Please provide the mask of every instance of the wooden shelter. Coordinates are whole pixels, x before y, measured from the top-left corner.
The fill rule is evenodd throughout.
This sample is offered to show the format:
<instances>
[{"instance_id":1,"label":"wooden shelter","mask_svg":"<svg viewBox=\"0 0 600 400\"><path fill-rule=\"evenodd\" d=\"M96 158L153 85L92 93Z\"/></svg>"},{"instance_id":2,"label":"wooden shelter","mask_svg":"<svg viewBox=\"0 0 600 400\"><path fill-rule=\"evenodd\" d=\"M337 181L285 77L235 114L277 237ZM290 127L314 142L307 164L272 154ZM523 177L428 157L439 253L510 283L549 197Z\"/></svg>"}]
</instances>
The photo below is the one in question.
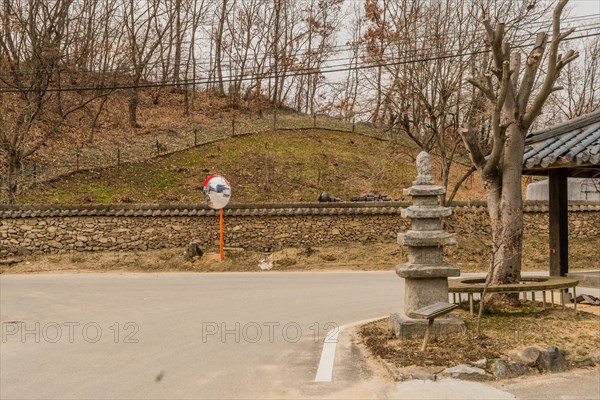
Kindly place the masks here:
<instances>
[{"instance_id":1,"label":"wooden shelter","mask_svg":"<svg viewBox=\"0 0 600 400\"><path fill-rule=\"evenodd\" d=\"M568 272L568 204L567 177L600 178L600 110L577 118L569 121L533 132L526 138L523 162L523 174L548 176L549 182L549 219L550 241L550 276L565 276Z\"/></svg>"}]
</instances>

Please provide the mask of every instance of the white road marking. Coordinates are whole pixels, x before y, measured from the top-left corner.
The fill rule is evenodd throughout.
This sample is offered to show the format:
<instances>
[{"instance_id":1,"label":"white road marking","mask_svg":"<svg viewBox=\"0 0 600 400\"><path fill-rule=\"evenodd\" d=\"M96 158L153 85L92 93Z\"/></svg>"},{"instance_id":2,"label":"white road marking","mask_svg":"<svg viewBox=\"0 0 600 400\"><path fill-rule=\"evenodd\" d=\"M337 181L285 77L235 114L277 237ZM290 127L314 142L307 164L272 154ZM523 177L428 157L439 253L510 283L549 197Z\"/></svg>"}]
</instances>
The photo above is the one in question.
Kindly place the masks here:
<instances>
[{"instance_id":1,"label":"white road marking","mask_svg":"<svg viewBox=\"0 0 600 400\"><path fill-rule=\"evenodd\" d=\"M333 370L336 350L339 334L345 329L358 325L364 324L385 318L387 318L387 315L375 318L354 322L337 327L329 331L326 335L317 372L315 378L315 382L331 382L332 380Z\"/></svg>"}]
</instances>

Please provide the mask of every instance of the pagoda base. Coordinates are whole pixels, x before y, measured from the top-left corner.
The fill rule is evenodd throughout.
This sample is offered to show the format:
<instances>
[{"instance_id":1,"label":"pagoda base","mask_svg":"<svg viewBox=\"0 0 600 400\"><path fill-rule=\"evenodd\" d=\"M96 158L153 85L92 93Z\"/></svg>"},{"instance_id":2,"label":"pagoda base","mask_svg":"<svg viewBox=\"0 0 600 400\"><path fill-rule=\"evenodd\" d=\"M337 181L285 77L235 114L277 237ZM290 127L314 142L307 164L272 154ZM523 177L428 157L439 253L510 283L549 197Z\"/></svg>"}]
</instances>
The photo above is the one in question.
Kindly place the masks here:
<instances>
[{"instance_id":1,"label":"pagoda base","mask_svg":"<svg viewBox=\"0 0 600 400\"><path fill-rule=\"evenodd\" d=\"M389 327L392 333L398 338L402 340L419 339L424 337L426 328L428 323L427 319L413 319L399 313L390 314L389 323ZM462 333L466 331L465 323L459 318L453 314L449 314L435 319L430 332L431 335L448 335Z\"/></svg>"}]
</instances>

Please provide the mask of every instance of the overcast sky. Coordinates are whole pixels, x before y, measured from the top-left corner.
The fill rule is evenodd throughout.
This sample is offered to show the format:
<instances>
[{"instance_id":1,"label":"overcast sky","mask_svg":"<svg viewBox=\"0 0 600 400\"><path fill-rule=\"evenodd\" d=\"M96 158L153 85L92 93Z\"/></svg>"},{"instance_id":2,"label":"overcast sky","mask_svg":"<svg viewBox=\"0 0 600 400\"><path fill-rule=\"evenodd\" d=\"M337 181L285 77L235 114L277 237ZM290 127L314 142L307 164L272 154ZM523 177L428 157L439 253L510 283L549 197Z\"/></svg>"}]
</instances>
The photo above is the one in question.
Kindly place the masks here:
<instances>
[{"instance_id":1,"label":"overcast sky","mask_svg":"<svg viewBox=\"0 0 600 400\"><path fill-rule=\"evenodd\" d=\"M596 14L600 13L600 0L572 0L569 2L573 9L572 15L575 16L585 15Z\"/></svg>"}]
</instances>

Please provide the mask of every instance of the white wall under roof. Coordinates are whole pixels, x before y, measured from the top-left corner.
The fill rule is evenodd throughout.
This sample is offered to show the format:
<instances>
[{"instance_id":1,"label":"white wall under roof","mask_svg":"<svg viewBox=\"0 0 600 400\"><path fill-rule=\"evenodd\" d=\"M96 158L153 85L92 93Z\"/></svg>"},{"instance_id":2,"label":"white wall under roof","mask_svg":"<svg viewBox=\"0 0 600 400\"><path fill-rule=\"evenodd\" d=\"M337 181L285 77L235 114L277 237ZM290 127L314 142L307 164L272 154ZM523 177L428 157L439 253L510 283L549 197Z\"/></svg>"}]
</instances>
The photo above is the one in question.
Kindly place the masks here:
<instances>
[{"instance_id":1,"label":"white wall under roof","mask_svg":"<svg viewBox=\"0 0 600 400\"><path fill-rule=\"evenodd\" d=\"M568 201L600 201L600 179L582 178L568 178ZM526 190L526 200L535 201L548 201L549 197L548 180L544 180L528 184Z\"/></svg>"}]
</instances>

